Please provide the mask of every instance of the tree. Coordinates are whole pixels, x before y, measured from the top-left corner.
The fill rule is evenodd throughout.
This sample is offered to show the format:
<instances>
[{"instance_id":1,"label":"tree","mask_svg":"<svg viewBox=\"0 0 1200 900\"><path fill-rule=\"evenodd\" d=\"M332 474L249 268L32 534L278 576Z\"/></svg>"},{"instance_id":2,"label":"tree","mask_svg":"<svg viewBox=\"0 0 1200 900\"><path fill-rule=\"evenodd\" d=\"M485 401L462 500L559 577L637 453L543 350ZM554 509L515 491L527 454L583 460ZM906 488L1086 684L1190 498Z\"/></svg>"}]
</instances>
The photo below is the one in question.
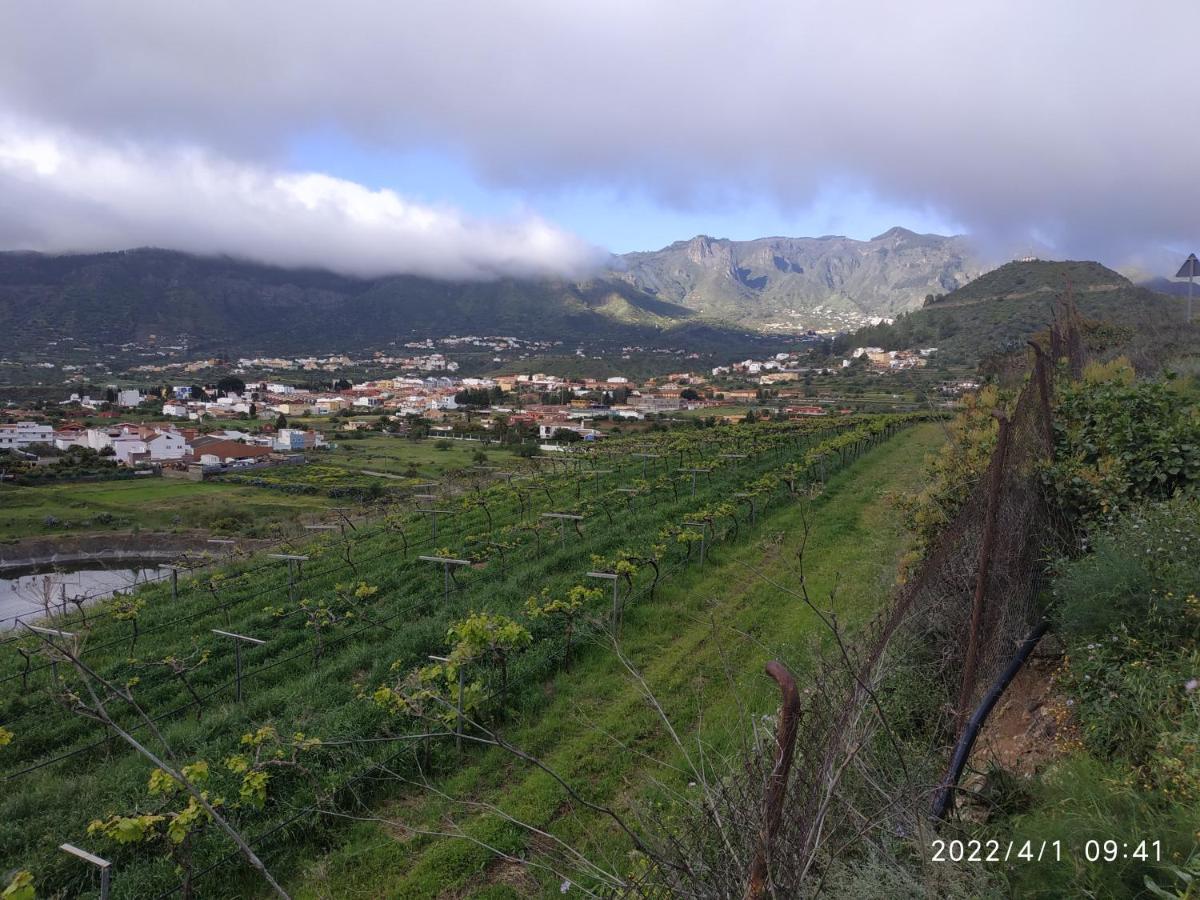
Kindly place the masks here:
<instances>
[{"instance_id":1,"label":"tree","mask_svg":"<svg viewBox=\"0 0 1200 900\"><path fill-rule=\"evenodd\" d=\"M689 401L697 401L701 399L700 395L694 388L686 387L680 393L680 398Z\"/></svg>"},{"instance_id":2,"label":"tree","mask_svg":"<svg viewBox=\"0 0 1200 900\"><path fill-rule=\"evenodd\" d=\"M243 380L235 376L228 375L221 378L216 384L216 389L219 397L228 394L240 394L244 392L245 388L245 384Z\"/></svg>"},{"instance_id":3,"label":"tree","mask_svg":"<svg viewBox=\"0 0 1200 900\"><path fill-rule=\"evenodd\" d=\"M280 413L275 420L275 427L277 431L288 427L288 421L284 414Z\"/></svg>"},{"instance_id":4,"label":"tree","mask_svg":"<svg viewBox=\"0 0 1200 900\"><path fill-rule=\"evenodd\" d=\"M257 405L252 402L249 406L248 414L249 418L253 419L257 418Z\"/></svg>"}]
</instances>

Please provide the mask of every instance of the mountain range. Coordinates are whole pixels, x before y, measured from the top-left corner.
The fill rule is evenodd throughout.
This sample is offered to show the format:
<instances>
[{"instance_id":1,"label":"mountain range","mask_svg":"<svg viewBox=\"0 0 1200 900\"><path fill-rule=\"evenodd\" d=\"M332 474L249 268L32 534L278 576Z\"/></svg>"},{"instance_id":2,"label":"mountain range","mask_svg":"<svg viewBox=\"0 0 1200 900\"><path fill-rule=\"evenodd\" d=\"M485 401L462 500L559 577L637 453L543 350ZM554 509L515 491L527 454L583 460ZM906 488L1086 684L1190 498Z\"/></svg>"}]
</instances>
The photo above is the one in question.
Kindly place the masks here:
<instances>
[{"instance_id":1,"label":"mountain range","mask_svg":"<svg viewBox=\"0 0 1200 900\"><path fill-rule=\"evenodd\" d=\"M454 335L510 335L534 340L559 341L569 350L580 342L714 350L743 345L757 333L787 333L809 329L848 331L924 307L928 301L957 303L970 296L971 285L989 285L966 237L925 234L894 228L866 242L835 236L737 241L700 236L658 250L613 256L608 267L585 281L546 280L445 281L413 276L359 278L313 269L286 269L224 257L199 257L160 248L60 256L26 252L0 252L0 355L28 360L63 340L109 345L155 340L214 355L299 354L384 348L411 340ZM1103 269L1108 287L1133 288L1120 274Z\"/></svg>"},{"instance_id":2,"label":"mountain range","mask_svg":"<svg viewBox=\"0 0 1200 900\"><path fill-rule=\"evenodd\" d=\"M744 242L701 236L674 243L660 251L627 253L619 258L609 274L655 297L686 307L708 318L735 321L766 329L852 328L920 306L926 296L953 291L984 271L965 237L918 234L898 226L865 242L835 235L815 238L768 237Z\"/></svg>"},{"instance_id":3,"label":"mountain range","mask_svg":"<svg viewBox=\"0 0 1200 900\"><path fill-rule=\"evenodd\" d=\"M0 352L28 351L55 340L72 339L104 344L134 342L185 343L196 351L227 355L254 353L294 354L381 348L392 343L453 334L512 335L535 340L604 340L641 342L670 329L711 328L683 306L663 302L620 281L604 279L583 282L498 280L455 282L408 276L362 279L316 270L285 269L224 258L199 257L168 250L141 249L112 253L54 256L20 252L0 253Z\"/></svg>"}]
</instances>

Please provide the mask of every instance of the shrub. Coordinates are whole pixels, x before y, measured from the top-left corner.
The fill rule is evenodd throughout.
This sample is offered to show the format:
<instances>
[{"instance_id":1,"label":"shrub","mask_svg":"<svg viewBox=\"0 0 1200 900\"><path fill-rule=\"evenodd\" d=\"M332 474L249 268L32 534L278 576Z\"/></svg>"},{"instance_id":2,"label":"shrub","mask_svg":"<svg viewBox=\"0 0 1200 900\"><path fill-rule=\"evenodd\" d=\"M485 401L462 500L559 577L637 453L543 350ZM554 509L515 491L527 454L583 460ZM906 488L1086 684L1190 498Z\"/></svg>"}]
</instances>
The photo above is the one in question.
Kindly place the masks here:
<instances>
[{"instance_id":1,"label":"shrub","mask_svg":"<svg viewBox=\"0 0 1200 900\"><path fill-rule=\"evenodd\" d=\"M1044 481L1068 522L1087 530L1113 517L1138 499L1164 499L1200 481L1200 421L1184 409L1185 399L1169 390L1165 382L1132 382L1132 369L1120 363L1089 367L1082 382L1062 386L1054 421L1056 461L1044 471Z\"/></svg>"},{"instance_id":2,"label":"shrub","mask_svg":"<svg viewBox=\"0 0 1200 900\"><path fill-rule=\"evenodd\" d=\"M1138 639L1165 646L1196 635L1198 610L1194 599L1200 592L1200 497L1180 497L1165 503L1140 504L1095 537L1093 553L1062 565L1053 588L1053 616L1060 631L1070 638L1107 637L1112 630L1122 624Z\"/></svg>"},{"instance_id":3,"label":"shrub","mask_svg":"<svg viewBox=\"0 0 1200 900\"><path fill-rule=\"evenodd\" d=\"M963 399L964 408L949 424L947 430L948 440L926 459L924 485L920 492L898 498L897 503L907 527L914 535L913 546L903 561L903 569L909 569L923 558L941 532L953 519L986 469L996 443L999 425L992 411L1004 407L1012 399L989 385L977 394L966 395Z\"/></svg>"},{"instance_id":4,"label":"shrub","mask_svg":"<svg viewBox=\"0 0 1200 900\"><path fill-rule=\"evenodd\" d=\"M1036 849L1044 842L1061 841L1061 862L1017 863L1008 868L1011 896L1120 898L1142 896L1146 876L1162 882L1167 878L1166 864L1184 862L1193 844L1194 810L1181 805L1164 807L1147 801L1122 768L1077 754L1059 763L1040 780L1038 809L1026 815L998 822L995 837L1004 843L1031 841ZM1119 852L1115 861L1089 863L1084 855L1086 842L1111 840L1129 845L1124 859ZM1161 841L1162 863L1129 856L1141 840Z\"/></svg>"}]
</instances>

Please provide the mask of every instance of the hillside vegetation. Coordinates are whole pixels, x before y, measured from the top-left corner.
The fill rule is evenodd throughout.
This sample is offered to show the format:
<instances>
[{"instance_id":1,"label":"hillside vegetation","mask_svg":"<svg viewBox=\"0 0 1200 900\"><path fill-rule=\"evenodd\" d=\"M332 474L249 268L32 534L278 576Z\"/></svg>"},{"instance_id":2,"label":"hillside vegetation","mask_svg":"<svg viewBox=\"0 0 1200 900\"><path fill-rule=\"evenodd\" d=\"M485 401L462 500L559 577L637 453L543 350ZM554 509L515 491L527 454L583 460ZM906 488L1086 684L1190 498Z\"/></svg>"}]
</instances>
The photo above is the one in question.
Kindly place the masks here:
<instances>
[{"instance_id":1,"label":"hillside vegetation","mask_svg":"<svg viewBox=\"0 0 1200 900\"><path fill-rule=\"evenodd\" d=\"M939 362L974 365L990 355L1020 349L1033 336L1046 330L1053 321L1056 297L1065 294L1070 286L1076 305L1084 317L1142 331L1172 330L1182 323L1184 312L1180 300L1138 287L1119 274L1095 262L1010 262L945 295L937 296L920 309L900 316L893 323L862 328L853 335L853 344L893 349L937 347Z\"/></svg>"},{"instance_id":2,"label":"hillside vegetation","mask_svg":"<svg viewBox=\"0 0 1200 900\"><path fill-rule=\"evenodd\" d=\"M145 249L113 253L61 256L26 253L0 253L0 354L45 354L48 342L57 342L54 354L73 346L96 349L97 345L155 341L161 345L186 344L192 351L231 355L262 353L290 354L384 347L391 343L453 334L508 335L537 340L597 343L686 346L696 350L733 346L750 338L738 330L694 322L695 311L653 296L617 279L601 278L581 283L506 279L455 283L411 276L359 279L316 270L284 269L225 258L198 257L172 251Z\"/></svg>"}]
</instances>

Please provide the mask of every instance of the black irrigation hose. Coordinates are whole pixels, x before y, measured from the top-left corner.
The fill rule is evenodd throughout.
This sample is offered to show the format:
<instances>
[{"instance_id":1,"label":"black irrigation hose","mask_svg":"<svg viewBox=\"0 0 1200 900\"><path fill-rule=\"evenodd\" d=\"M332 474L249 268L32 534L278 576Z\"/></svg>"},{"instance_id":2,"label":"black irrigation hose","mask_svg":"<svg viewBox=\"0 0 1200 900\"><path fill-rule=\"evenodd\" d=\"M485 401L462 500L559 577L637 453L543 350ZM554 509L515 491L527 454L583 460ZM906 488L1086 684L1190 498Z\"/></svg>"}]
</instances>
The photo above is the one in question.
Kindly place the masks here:
<instances>
[{"instance_id":1,"label":"black irrigation hose","mask_svg":"<svg viewBox=\"0 0 1200 900\"><path fill-rule=\"evenodd\" d=\"M935 797L932 809L932 817L937 820L944 819L952 803L958 782L976 741L979 731L999 699L1025 663L1037 644L1049 628L1049 622L1043 618L1034 628L1019 646L1018 651L985 696L971 717L957 744L948 770Z\"/></svg>"}]
</instances>

